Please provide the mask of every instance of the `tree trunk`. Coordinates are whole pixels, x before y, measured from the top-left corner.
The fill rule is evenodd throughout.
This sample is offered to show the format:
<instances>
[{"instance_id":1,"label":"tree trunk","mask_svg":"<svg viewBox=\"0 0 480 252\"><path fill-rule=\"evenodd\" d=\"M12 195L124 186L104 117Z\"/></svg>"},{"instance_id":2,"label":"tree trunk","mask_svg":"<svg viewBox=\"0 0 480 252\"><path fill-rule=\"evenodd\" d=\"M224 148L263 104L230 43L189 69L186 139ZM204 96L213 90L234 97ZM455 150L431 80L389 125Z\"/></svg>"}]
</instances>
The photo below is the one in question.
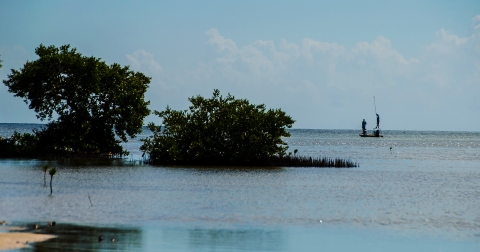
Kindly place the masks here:
<instances>
[{"instance_id":1,"label":"tree trunk","mask_svg":"<svg viewBox=\"0 0 480 252\"><path fill-rule=\"evenodd\" d=\"M50 195L54 194L53 193L53 189L52 186L53 176L51 176L50 184L51 194Z\"/></svg>"}]
</instances>

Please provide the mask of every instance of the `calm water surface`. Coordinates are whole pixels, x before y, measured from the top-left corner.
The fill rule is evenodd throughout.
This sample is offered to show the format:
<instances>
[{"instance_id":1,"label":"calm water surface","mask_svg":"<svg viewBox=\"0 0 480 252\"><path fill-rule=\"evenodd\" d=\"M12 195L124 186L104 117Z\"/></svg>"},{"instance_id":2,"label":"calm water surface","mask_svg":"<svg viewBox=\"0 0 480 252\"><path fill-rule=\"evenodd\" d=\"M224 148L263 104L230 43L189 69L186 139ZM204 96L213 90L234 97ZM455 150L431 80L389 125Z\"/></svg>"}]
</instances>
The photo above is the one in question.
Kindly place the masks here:
<instances>
[{"instance_id":1,"label":"calm water surface","mask_svg":"<svg viewBox=\"0 0 480 252\"><path fill-rule=\"evenodd\" d=\"M361 164L360 168L346 169L290 168L253 168L170 167L142 165L133 165L129 162L93 160L86 161L64 160L49 161L60 169L53 181L54 195L49 197L49 187L45 186L41 166L48 161L38 160L0 160L0 219L27 225L55 220L59 224L53 232L61 234L58 239L36 245L32 250L39 251L53 250L62 244L90 250L185 251L437 251L480 251L480 132L439 132L385 131L383 139L359 138L358 131L344 130L291 130L292 137L286 139L292 151L298 149L300 155L348 158ZM28 131L37 125L0 124L0 136L7 136L15 130ZM124 145L132 154L126 161L141 159L138 147L141 143L137 138ZM108 237L116 237L116 243L95 241L99 234ZM150 133L146 131L139 138L146 137ZM79 235L71 235L74 229Z\"/></svg>"}]
</instances>

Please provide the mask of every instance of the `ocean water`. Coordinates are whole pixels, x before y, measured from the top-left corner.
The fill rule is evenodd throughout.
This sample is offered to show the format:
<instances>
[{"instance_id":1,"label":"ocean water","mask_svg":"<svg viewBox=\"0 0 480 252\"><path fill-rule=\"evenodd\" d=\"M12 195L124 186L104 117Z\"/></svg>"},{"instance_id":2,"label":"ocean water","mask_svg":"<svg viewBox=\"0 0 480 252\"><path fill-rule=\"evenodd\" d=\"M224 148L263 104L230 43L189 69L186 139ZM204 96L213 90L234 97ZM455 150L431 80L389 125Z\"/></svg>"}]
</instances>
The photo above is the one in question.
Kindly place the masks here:
<instances>
[{"instance_id":1,"label":"ocean water","mask_svg":"<svg viewBox=\"0 0 480 252\"><path fill-rule=\"evenodd\" d=\"M50 160L0 159L0 219L27 226L54 220L59 223L55 230L45 229L60 235L58 239L34 245L31 251L52 251L60 248L105 251L375 251L480 251L480 132L384 131L384 138L360 138L356 130L324 130L292 129L290 138L285 139L292 153L296 148L299 155L347 158L360 163L360 168L322 168L172 167L132 164L132 160L141 160L140 139L151 134L147 130L124 145L132 154L124 160ZM23 124L0 124L0 136L9 136L15 131L27 132L41 125ZM48 161L59 169L54 179L52 195L40 167ZM97 242L98 235L117 238L116 242Z\"/></svg>"}]
</instances>

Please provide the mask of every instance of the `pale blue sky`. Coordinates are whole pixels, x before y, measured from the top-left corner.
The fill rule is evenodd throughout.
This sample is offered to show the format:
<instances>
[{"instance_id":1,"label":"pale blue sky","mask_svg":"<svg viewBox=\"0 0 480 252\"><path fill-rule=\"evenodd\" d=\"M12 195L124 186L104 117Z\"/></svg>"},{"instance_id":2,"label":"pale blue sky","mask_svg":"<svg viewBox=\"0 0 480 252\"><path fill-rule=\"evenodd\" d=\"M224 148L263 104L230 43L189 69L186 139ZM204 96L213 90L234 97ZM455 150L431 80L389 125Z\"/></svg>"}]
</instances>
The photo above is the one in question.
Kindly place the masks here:
<instances>
[{"instance_id":1,"label":"pale blue sky","mask_svg":"<svg viewBox=\"0 0 480 252\"><path fill-rule=\"evenodd\" d=\"M360 129L362 118L367 119L367 129L373 128L375 118L373 100L375 96L382 129L417 130L455 130L480 131L480 1L57 1L53 0L21 1L2 0L0 4L0 54L4 66L0 71L0 79L5 80L11 69L20 69L27 60L36 60L34 50L39 44L60 46L66 44L76 47L83 55L99 57L109 64L116 62L153 77L146 97L151 101L151 109L162 110L168 105L174 109L186 109L189 104L187 98L199 94L209 98L216 87L225 95L229 92L238 98L245 98L256 104L263 103L270 108L280 108L296 119L295 128L336 129ZM22 100L13 96L2 83L0 87L0 122L38 122L34 114ZM149 116L146 121L161 122L157 117Z\"/></svg>"}]
</instances>

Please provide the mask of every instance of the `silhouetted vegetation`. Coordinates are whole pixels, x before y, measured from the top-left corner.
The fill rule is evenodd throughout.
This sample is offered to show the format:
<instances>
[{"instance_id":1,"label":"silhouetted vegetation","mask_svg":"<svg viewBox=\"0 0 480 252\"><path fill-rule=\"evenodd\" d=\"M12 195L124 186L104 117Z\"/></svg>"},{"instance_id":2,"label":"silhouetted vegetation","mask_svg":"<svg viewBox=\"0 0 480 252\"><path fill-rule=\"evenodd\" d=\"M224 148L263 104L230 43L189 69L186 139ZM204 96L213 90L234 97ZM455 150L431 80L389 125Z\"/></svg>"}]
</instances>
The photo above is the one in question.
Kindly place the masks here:
<instances>
[{"instance_id":1,"label":"silhouetted vegetation","mask_svg":"<svg viewBox=\"0 0 480 252\"><path fill-rule=\"evenodd\" d=\"M22 134L18 133L19 132L15 132L11 137L5 138L0 137L0 157L20 157L35 156L40 148L38 146L39 142L39 138L37 134L26 133Z\"/></svg>"},{"instance_id":2,"label":"silhouetted vegetation","mask_svg":"<svg viewBox=\"0 0 480 252\"><path fill-rule=\"evenodd\" d=\"M49 164L46 164L42 166L42 170L44 171L44 188L46 185L46 174L50 166Z\"/></svg>"},{"instance_id":3,"label":"silhouetted vegetation","mask_svg":"<svg viewBox=\"0 0 480 252\"><path fill-rule=\"evenodd\" d=\"M54 167L55 168L51 168L49 171L49 175L51 176L50 183L50 187L51 191L50 195L54 194L53 193L53 188L52 186L53 178L57 171L58 170Z\"/></svg>"},{"instance_id":4,"label":"silhouetted vegetation","mask_svg":"<svg viewBox=\"0 0 480 252\"><path fill-rule=\"evenodd\" d=\"M99 59L82 55L68 45L57 47L40 45L35 51L39 59L26 63L20 71L13 70L3 82L14 96L22 98L37 114L37 118L49 121L45 128L22 134L16 132L9 138L0 138L0 157L34 157L49 156L72 157L111 157L128 155L119 143L128 141L127 137L133 137L141 131L143 120L150 112L147 107L149 103L143 99L151 79L140 73L136 73L117 64L108 65ZM192 105L187 110L181 111L173 110L167 106L166 110L153 112L164 120L162 126L149 123L148 127L154 135L143 140L141 150L148 154L150 163L161 164L259 166L320 167L358 167L357 163L341 159L298 157L296 149L293 155L286 155L287 145L282 139L291 135L286 129L292 127L294 120L280 109L266 109L265 104L257 105L251 104L245 99L236 99L230 94L225 97L221 96L219 90L215 89L212 98L206 99L200 96L188 98ZM56 168L50 170L51 179L50 184L52 193L52 182Z\"/></svg>"},{"instance_id":5,"label":"silhouetted vegetation","mask_svg":"<svg viewBox=\"0 0 480 252\"><path fill-rule=\"evenodd\" d=\"M35 51L39 59L26 63L20 71L13 70L3 82L14 96L23 98L26 103L37 113L37 118L50 121L46 127L40 130L23 134L16 133L10 138L0 139L0 156L14 157L19 156L27 157L32 156L121 156L129 154L119 143L128 141L127 137L133 137L141 131L143 120L150 112L147 107L149 103L143 99L151 79L141 73L130 70L128 66L123 67L116 63L109 66L98 58L82 56L76 49L66 45L60 47L40 45Z\"/></svg>"},{"instance_id":6,"label":"silhouetted vegetation","mask_svg":"<svg viewBox=\"0 0 480 252\"><path fill-rule=\"evenodd\" d=\"M303 167L334 168L351 168L360 167L359 163L352 161L348 159L338 158L318 157L316 158L301 156L291 156L274 156L266 158L249 161L245 162L241 161L234 163L223 162L214 160L206 162L192 161L168 161L150 160L150 162L154 164L171 165L182 165L197 166L201 165L226 166L251 166L274 167Z\"/></svg>"},{"instance_id":7,"label":"silhouetted vegetation","mask_svg":"<svg viewBox=\"0 0 480 252\"><path fill-rule=\"evenodd\" d=\"M348 168L359 167L359 164L348 159L336 158L320 157L316 158L300 156L293 156L289 155L287 156L276 156L266 160L264 162L262 165L267 166L274 166L297 167L327 167L344 168Z\"/></svg>"},{"instance_id":8,"label":"silhouetted vegetation","mask_svg":"<svg viewBox=\"0 0 480 252\"><path fill-rule=\"evenodd\" d=\"M282 138L291 136L286 130L291 127L294 122L292 118L279 109L266 109L264 104L254 105L243 99L236 99L230 94L226 97L221 96L219 90L214 90L213 97L208 100L200 96L188 98L192 104L188 110L180 111L173 110L168 107L162 112L155 111L154 113L163 119L163 127L149 123L148 128L153 132L153 136L143 140L145 144L141 145L141 150L149 154L151 163L164 164L226 165L257 165L259 161L276 156L284 156L288 147Z\"/></svg>"},{"instance_id":9,"label":"silhouetted vegetation","mask_svg":"<svg viewBox=\"0 0 480 252\"><path fill-rule=\"evenodd\" d=\"M180 111L172 110L169 106L163 112L155 111L154 113L163 119L163 125L159 126L151 123L147 127L154 133L150 138L142 139L144 143L140 149L149 155L149 162L155 164L169 165L218 166L273 166L296 167L359 167L356 162L339 158L316 158L297 156L298 149L294 151L294 155L285 153L289 146L281 139L291 135L286 129L291 127L294 122L292 118L279 109L266 109L264 104L258 105L250 104L246 99L236 99L230 94L226 97L221 96L219 90L214 90L212 98L206 99L200 96L188 98L192 104L188 110Z\"/></svg>"}]
</instances>

